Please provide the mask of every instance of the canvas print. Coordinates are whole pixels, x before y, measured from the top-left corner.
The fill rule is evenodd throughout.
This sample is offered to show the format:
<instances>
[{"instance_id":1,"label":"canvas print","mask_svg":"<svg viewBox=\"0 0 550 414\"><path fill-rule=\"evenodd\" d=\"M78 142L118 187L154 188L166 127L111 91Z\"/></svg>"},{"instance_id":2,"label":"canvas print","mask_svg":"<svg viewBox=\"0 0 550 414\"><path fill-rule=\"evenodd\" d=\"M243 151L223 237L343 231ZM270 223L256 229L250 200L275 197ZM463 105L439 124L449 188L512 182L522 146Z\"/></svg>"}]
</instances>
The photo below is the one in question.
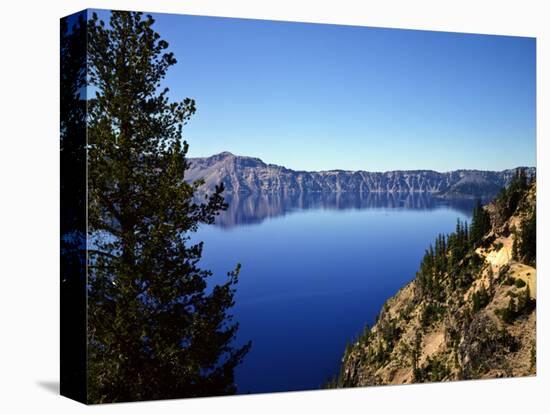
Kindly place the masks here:
<instances>
[{"instance_id":1,"label":"canvas print","mask_svg":"<svg viewBox=\"0 0 550 414\"><path fill-rule=\"evenodd\" d=\"M535 38L87 9L61 20L61 393L86 404L527 376L536 374L536 42Z\"/></svg>"}]
</instances>

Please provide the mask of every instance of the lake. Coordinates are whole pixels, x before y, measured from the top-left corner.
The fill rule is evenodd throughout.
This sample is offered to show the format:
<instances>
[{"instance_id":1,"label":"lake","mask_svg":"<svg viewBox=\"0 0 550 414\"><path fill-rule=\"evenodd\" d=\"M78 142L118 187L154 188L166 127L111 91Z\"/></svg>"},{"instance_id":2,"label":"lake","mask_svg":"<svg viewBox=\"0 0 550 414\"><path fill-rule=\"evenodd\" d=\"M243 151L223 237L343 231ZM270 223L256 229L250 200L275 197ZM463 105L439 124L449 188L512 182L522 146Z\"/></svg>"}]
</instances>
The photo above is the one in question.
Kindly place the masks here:
<instances>
[{"instance_id":1,"label":"lake","mask_svg":"<svg viewBox=\"0 0 550 414\"><path fill-rule=\"evenodd\" d=\"M252 348L236 371L238 394L246 393L317 389L337 373L346 344L354 339L363 329L366 323L372 325L384 302L414 277L425 250L439 233L448 233L454 230L457 218L469 221L473 200L440 200L426 195L388 194L296 194L292 195L256 195L245 197L227 197L230 208L220 216L215 226L203 226L194 238L205 241L202 267L215 272L214 281L219 280L239 262L242 266L232 314L239 323L238 342L252 341Z\"/></svg>"}]
</instances>

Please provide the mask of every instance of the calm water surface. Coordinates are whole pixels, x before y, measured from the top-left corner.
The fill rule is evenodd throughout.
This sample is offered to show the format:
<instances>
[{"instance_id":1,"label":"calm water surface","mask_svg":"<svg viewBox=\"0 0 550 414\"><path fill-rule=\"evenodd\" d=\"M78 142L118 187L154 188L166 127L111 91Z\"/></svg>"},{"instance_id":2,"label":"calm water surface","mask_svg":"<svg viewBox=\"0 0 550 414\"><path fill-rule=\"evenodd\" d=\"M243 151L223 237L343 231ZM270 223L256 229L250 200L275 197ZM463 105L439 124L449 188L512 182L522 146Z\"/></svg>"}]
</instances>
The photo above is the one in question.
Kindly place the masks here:
<instances>
[{"instance_id":1,"label":"calm water surface","mask_svg":"<svg viewBox=\"0 0 550 414\"><path fill-rule=\"evenodd\" d=\"M240 325L238 336L240 343L252 339L252 349L236 371L238 393L316 389L337 373L345 345L360 333L367 322L371 326L384 302L414 277L425 250L438 233L453 232L457 218L469 220L472 201L440 201L424 196L301 195L297 196L258 196L228 198L231 208L219 218L216 226L204 226L197 234L197 239L205 242L202 266L215 271L217 281L238 263L242 265L233 314Z\"/></svg>"}]
</instances>

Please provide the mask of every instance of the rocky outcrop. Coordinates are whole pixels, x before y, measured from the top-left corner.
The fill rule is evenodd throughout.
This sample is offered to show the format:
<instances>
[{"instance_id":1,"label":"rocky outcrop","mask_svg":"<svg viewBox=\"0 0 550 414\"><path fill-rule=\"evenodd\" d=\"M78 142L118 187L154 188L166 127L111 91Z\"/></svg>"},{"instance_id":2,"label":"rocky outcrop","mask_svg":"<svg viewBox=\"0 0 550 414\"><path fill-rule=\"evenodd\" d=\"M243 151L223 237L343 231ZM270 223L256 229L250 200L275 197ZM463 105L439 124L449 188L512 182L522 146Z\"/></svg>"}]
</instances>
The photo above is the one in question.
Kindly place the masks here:
<instances>
[{"instance_id":1,"label":"rocky outcrop","mask_svg":"<svg viewBox=\"0 0 550 414\"><path fill-rule=\"evenodd\" d=\"M514 181L509 188L483 210L490 218L490 227L479 240L472 240L471 235L458 225L456 232L446 237L438 237L434 248L429 247L415 279L386 302L372 329L368 328L346 348L339 375L327 386L340 387L442 381L477 378L491 378L534 375L536 371L536 289L535 248L533 241L536 236L534 222L536 218L536 183L528 184Z\"/></svg>"},{"instance_id":2,"label":"rocky outcrop","mask_svg":"<svg viewBox=\"0 0 550 414\"><path fill-rule=\"evenodd\" d=\"M189 159L190 167L184 179L191 181L204 179L204 191L211 191L218 183L223 183L228 193L251 194L255 193L306 192L310 193L325 192L392 193L426 193L451 196L492 197L514 177L515 170L494 171L460 170L442 173L429 170L375 172L336 170L315 172L297 171L273 164L268 164L257 158L233 155L227 151L210 157ZM535 171L530 169L530 173Z\"/></svg>"}]
</instances>

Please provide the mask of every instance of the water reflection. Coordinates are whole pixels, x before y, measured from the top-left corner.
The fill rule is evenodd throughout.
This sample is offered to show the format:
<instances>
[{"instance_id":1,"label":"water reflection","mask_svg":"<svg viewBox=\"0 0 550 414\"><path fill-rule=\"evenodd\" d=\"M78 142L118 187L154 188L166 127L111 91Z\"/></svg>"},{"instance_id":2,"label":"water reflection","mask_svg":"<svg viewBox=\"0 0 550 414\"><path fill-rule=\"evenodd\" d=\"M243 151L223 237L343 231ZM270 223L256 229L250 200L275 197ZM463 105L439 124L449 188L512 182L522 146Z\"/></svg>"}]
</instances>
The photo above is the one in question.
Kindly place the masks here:
<instances>
[{"instance_id":1,"label":"water reflection","mask_svg":"<svg viewBox=\"0 0 550 414\"><path fill-rule=\"evenodd\" d=\"M230 194L225 195L229 208L216 219L216 225L226 228L242 225L258 224L269 218L273 218L301 210L316 209L345 210L350 209L398 208L409 209L430 210L440 208L450 208L466 215L470 215L476 200L464 198L453 199L447 198L442 198L425 193L358 193L348 192L346 193L278 193L268 194L262 193L246 195ZM489 201L482 198L482 202Z\"/></svg>"}]
</instances>

